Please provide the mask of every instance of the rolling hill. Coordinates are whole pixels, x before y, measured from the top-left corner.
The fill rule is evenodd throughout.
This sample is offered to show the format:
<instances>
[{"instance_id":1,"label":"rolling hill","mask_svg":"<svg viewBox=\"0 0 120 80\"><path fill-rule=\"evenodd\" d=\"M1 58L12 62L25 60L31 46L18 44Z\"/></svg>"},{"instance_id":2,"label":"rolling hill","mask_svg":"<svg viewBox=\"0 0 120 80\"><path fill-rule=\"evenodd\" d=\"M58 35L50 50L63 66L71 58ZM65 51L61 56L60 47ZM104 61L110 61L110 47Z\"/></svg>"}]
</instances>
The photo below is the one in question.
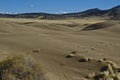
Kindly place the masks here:
<instances>
[{"instance_id":1,"label":"rolling hill","mask_svg":"<svg viewBox=\"0 0 120 80\"><path fill-rule=\"evenodd\" d=\"M91 17L103 17L109 19L120 19L120 5L115 7L114 7L110 9L105 10L101 10L97 8L91 9L81 12L74 13L60 14L56 14L42 13L28 13L14 14L0 14L0 17L15 18L32 18L47 19L61 19L76 18L83 18L88 17L86 18Z\"/></svg>"}]
</instances>

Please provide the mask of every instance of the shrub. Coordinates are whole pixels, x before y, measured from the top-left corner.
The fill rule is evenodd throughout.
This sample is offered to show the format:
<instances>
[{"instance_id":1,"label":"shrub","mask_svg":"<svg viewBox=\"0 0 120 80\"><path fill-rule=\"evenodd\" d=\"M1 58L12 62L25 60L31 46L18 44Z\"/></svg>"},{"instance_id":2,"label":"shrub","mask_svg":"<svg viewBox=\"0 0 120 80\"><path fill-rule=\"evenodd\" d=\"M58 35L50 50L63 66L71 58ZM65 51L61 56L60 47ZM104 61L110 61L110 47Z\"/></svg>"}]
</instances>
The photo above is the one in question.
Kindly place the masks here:
<instances>
[{"instance_id":1,"label":"shrub","mask_svg":"<svg viewBox=\"0 0 120 80\"><path fill-rule=\"evenodd\" d=\"M41 66L41 65L38 64L34 62L34 60L30 57L32 56L25 56L21 55L21 56L10 57L4 60L0 63L0 80L46 80L45 71Z\"/></svg>"}]
</instances>

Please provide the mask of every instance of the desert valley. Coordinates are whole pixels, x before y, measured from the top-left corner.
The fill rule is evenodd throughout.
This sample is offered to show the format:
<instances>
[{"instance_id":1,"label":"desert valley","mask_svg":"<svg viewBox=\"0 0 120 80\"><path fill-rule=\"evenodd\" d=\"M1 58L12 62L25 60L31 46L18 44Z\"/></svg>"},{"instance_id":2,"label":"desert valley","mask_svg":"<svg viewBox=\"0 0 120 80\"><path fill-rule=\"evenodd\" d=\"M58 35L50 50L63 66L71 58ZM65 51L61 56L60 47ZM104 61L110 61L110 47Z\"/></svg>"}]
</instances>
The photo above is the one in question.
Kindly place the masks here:
<instances>
[{"instance_id":1,"label":"desert valley","mask_svg":"<svg viewBox=\"0 0 120 80\"><path fill-rule=\"evenodd\" d=\"M36 13L14 14L0 14L0 60L3 61L3 65L1 61L0 66L0 77L3 76L0 80L56 80L120 80L120 6L118 6L108 10L91 9L83 12L78 13L62 14L58 15L54 14ZM40 64L44 68L46 72L45 77L46 75L46 79L43 78L39 79L32 77L28 77L25 79L23 77L15 77L16 75L19 76L13 72L12 72L10 67L16 64L18 66L22 64L18 64L17 61L13 65L14 58L12 62L11 57L17 56L21 55L24 55L26 57L24 61L31 59L37 64ZM19 68L21 69L25 69L25 71L28 70L24 67L29 67L31 68L28 60L25 65L25 66ZM10 66L6 65L10 62L11 61ZM17 71L21 71L18 68ZM21 73L26 73L22 71ZM6 59L8 59L8 63L7 61ZM5 74L5 72L7 73L9 74ZM36 71L37 73L37 68Z\"/></svg>"}]
</instances>

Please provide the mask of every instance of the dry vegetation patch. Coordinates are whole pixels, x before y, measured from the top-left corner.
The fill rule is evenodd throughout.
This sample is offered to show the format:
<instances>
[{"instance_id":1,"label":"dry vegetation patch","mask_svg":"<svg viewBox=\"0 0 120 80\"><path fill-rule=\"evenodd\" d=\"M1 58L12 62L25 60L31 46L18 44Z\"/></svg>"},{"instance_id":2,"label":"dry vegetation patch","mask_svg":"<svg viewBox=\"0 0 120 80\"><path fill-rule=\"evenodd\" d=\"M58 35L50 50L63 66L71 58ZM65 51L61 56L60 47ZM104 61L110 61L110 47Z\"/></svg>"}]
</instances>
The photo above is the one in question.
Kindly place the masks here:
<instances>
[{"instance_id":1,"label":"dry vegetation patch","mask_svg":"<svg viewBox=\"0 0 120 80\"><path fill-rule=\"evenodd\" d=\"M46 76L45 75L46 73L42 66L36 63L32 60L31 56L16 56L14 57L10 57L6 59L1 62L0 63L0 80L46 80Z\"/></svg>"}]
</instances>

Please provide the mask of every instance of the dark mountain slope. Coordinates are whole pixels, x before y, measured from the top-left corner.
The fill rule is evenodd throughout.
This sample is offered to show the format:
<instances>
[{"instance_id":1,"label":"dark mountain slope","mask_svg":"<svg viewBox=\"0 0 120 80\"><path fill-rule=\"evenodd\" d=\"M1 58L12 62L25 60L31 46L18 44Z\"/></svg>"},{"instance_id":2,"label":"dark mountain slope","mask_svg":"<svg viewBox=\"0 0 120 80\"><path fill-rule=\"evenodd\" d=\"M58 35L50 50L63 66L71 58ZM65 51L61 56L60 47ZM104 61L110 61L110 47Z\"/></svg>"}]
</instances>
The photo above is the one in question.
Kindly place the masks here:
<instances>
[{"instance_id":1,"label":"dark mountain slope","mask_svg":"<svg viewBox=\"0 0 120 80\"><path fill-rule=\"evenodd\" d=\"M120 5L118 6L117 6L113 8L106 10L101 10L97 8L91 9L81 12L75 13L61 14L55 14L41 13L29 13L15 14L0 14L0 17L5 17L12 18L10 17L15 18L32 18L47 19L60 19L73 18L77 18L92 17L104 17L105 18L106 17L112 19L120 19Z\"/></svg>"},{"instance_id":2,"label":"dark mountain slope","mask_svg":"<svg viewBox=\"0 0 120 80\"><path fill-rule=\"evenodd\" d=\"M104 15L117 19L119 18L120 20L120 5L115 7L111 9L109 9L109 11Z\"/></svg>"}]
</instances>

